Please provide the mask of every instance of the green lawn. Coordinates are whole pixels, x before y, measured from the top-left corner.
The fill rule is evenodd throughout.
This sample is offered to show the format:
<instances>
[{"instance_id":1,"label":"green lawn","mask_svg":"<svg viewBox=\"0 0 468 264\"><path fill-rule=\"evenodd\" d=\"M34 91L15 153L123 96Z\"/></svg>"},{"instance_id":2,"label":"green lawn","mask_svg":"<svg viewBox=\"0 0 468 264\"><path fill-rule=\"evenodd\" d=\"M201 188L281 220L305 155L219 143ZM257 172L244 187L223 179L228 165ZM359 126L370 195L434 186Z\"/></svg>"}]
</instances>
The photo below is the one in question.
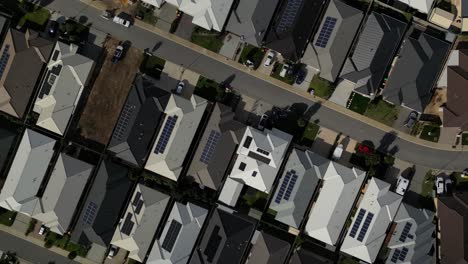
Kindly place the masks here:
<instances>
[{"instance_id":1,"label":"green lawn","mask_svg":"<svg viewBox=\"0 0 468 264\"><path fill-rule=\"evenodd\" d=\"M283 67L283 64L279 63L277 63L274 67L274 69L272 73L272 77L273 77L288 84L292 85L294 82L294 76L289 74L286 74L285 77L282 77L279 75Z\"/></svg>"},{"instance_id":2,"label":"green lawn","mask_svg":"<svg viewBox=\"0 0 468 264\"><path fill-rule=\"evenodd\" d=\"M392 125L398 117L399 112L399 108L395 106L380 99L378 99L374 102L371 102L368 107L365 113L365 116L380 122L389 126L393 126Z\"/></svg>"},{"instance_id":3,"label":"green lawn","mask_svg":"<svg viewBox=\"0 0 468 264\"><path fill-rule=\"evenodd\" d=\"M433 193L434 185L434 178L435 178L431 170L427 172L422 183L422 185L421 196L429 198L431 198Z\"/></svg>"},{"instance_id":4,"label":"green lawn","mask_svg":"<svg viewBox=\"0 0 468 264\"><path fill-rule=\"evenodd\" d=\"M462 134L462 145L468 145L468 132L466 132Z\"/></svg>"},{"instance_id":5,"label":"green lawn","mask_svg":"<svg viewBox=\"0 0 468 264\"><path fill-rule=\"evenodd\" d=\"M247 60L251 60L254 64L254 68L257 68L261 63L263 59L265 53L262 49L249 44L247 44L243 49L242 51L239 59L239 63L244 64Z\"/></svg>"},{"instance_id":6,"label":"green lawn","mask_svg":"<svg viewBox=\"0 0 468 264\"><path fill-rule=\"evenodd\" d=\"M149 75L159 80L161 72L164 67L166 61L163 59L156 56L145 56L145 58L142 63L140 67L140 71Z\"/></svg>"},{"instance_id":7,"label":"green lawn","mask_svg":"<svg viewBox=\"0 0 468 264\"><path fill-rule=\"evenodd\" d=\"M154 14L154 8L148 8L144 6L139 2L138 2L135 10L135 14L138 14L143 15L143 21L149 24L154 25L155 25L158 19Z\"/></svg>"},{"instance_id":8,"label":"green lawn","mask_svg":"<svg viewBox=\"0 0 468 264\"><path fill-rule=\"evenodd\" d=\"M310 83L309 90L309 92L312 88L314 91L314 95L315 95L322 98L327 99L331 96L335 88L333 84L328 81L321 78L317 75L315 75Z\"/></svg>"},{"instance_id":9,"label":"green lawn","mask_svg":"<svg viewBox=\"0 0 468 264\"><path fill-rule=\"evenodd\" d=\"M2 208L0 211L0 224L7 225L5 226L10 226L12 225L14 221L16 216L16 212L10 211L7 210Z\"/></svg>"},{"instance_id":10,"label":"green lawn","mask_svg":"<svg viewBox=\"0 0 468 264\"><path fill-rule=\"evenodd\" d=\"M50 16L50 12L46 9L39 6L34 6L34 11L27 13L22 17L18 23L18 26L22 27L25 23L27 21L34 23L40 26L44 26L48 20Z\"/></svg>"},{"instance_id":11,"label":"green lawn","mask_svg":"<svg viewBox=\"0 0 468 264\"><path fill-rule=\"evenodd\" d=\"M305 129L302 137L302 141L306 141L313 142L315 139L317 135L320 128L320 126L314 123L308 123L307 127Z\"/></svg>"},{"instance_id":12,"label":"green lawn","mask_svg":"<svg viewBox=\"0 0 468 264\"><path fill-rule=\"evenodd\" d=\"M197 28L192 32L191 41L192 42L198 45L214 52L218 53L221 48L223 45L223 37L218 33L212 32L201 28Z\"/></svg>"},{"instance_id":13,"label":"green lawn","mask_svg":"<svg viewBox=\"0 0 468 264\"><path fill-rule=\"evenodd\" d=\"M200 76L194 91L195 94L204 98L211 101L220 101L224 98L225 92L223 89L221 89L219 84L213 80L207 78L202 76Z\"/></svg>"},{"instance_id":14,"label":"green lawn","mask_svg":"<svg viewBox=\"0 0 468 264\"><path fill-rule=\"evenodd\" d=\"M420 137L420 138L425 140L434 142L438 142L440 135L440 127L431 125L426 125L422 130Z\"/></svg>"},{"instance_id":15,"label":"green lawn","mask_svg":"<svg viewBox=\"0 0 468 264\"><path fill-rule=\"evenodd\" d=\"M89 27L86 26L78 22L71 19L68 19L65 23L61 24L60 25L59 30L60 28L60 38L73 43L79 43L87 39L89 31Z\"/></svg>"},{"instance_id":16,"label":"green lawn","mask_svg":"<svg viewBox=\"0 0 468 264\"><path fill-rule=\"evenodd\" d=\"M354 93L351 95L352 99L350 106L349 104L349 109L360 114L364 114L367 109L368 106L370 101L370 98L363 96L357 93Z\"/></svg>"}]
</instances>

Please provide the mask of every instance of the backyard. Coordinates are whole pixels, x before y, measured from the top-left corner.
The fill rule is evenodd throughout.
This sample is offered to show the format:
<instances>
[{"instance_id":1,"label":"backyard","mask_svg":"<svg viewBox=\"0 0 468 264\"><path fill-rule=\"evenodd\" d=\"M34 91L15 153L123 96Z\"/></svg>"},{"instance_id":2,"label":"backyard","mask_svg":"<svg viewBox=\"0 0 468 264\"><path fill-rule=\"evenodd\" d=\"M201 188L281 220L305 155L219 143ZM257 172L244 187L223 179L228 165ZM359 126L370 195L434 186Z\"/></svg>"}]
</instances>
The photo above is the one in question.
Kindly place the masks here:
<instances>
[{"instance_id":1,"label":"backyard","mask_svg":"<svg viewBox=\"0 0 468 264\"><path fill-rule=\"evenodd\" d=\"M273 77L288 84L292 85L294 81L294 75L286 73L285 77L281 77L280 74L281 71L283 67L283 64L279 63L277 63L274 67L274 69L272 73L272 77Z\"/></svg>"},{"instance_id":2,"label":"backyard","mask_svg":"<svg viewBox=\"0 0 468 264\"><path fill-rule=\"evenodd\" d=\"M422 130L421 135L420 133L420 138L425 140L434 142L438 142L440 134L440 127L431 125L426 125Z\"/></svg>"},{"instance_id":3,"label":"backyard","mask_svg":"<svg viewBox=\"0 0 468 264\"><path fill-rule=\"evenodd\" d=\"M380 122L389 126L392 126L395 121L398 117L399 112L399 108L391 104L386 102L381 99L376 99L374 102L370 103L366 111L365 112L365 116Z\"/></svg>"},{"instance_id":4,"label":"backyard","mask_svg":"<svg viewBox=\"0 0 468 264\"><path fill-rule=\"evenodd\" d=\"M321 78L320 78L317 73L313 78L310 83L309 90L314 90L314 95L320 97L324 99L328 99L332 94L334 90L334 85L328 81Z\"/></svg>"},{"instance_id":5,"label":"backyard","mask_svg":"<svg viewBox=\"0 0 468 264\"><path fill-rule=\"evenodd\" d=\"M199 27L198 27L192 32L191 41L191 42L207 49L214 52L218 53L221 48L223 45L223 37L220 33L212 31L209 31Z\"/></svg>"},{"instance_id":6,"label":"backyard","mask_svg":"<svg viewBox=\"0 0 468 264\"><path fill-rule=\"evenodd\" d=\"M360 114L364 114L366 111L370 101L370 98L366 97L356 93L353 93L351 96L352 100L348 108L353 111Z\"/></svg>"},{"instance_id":7,"label":"backyard","mask_svg":"<svg viewBox=\"0 0 468 264\"><path fill-rule=\"evenodd\" d=\"M260 64L261 63L265 53L262 49L249 44L247 44L243 49L240 56L239 61L239 63L244 64L245 64L247 60L253 61L254 65L255 70Z\"/></svg>"}]
</instances>

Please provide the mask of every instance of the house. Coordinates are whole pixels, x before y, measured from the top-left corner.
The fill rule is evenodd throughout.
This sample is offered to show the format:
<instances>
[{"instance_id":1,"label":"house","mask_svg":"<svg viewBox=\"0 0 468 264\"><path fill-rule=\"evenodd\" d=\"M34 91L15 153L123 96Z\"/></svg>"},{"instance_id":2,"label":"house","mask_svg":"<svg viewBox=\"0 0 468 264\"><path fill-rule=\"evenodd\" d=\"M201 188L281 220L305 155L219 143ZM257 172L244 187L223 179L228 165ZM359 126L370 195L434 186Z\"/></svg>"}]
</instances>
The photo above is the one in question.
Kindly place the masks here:
<instances>
[{"instance_id":1,"label":"house","mask_svg":"<svg viewBox=\"0 0 468 264\"><path fill-rule=\"evenodd\" d=\"M15 156L5 180L3 187L0 193L0 206L8 210L13 211L20 212L32 217L36 204L38 203L38 195L41 190L41 185L46 177L46 173L54 153L54 148L56 140L29 129L26 129L23 135Z\"/></svg>"},{"instance_id":2,"label":"house","mask_svg":"<svg viewBox=\"0 0 468 264\"><path fill-rule=\"evenodd\" d=\"M392 61L406 30L407 23L396 19L385 14L372 12L368 17L366 22L362 29L358 40L350 57L348 57L340 74L340 78L353 83L354 91L368 97L374 98L378 94L380 86L384 76Z\"/></svg>"},{"instance_id":3,"label":"house","mask_svg":"<svg viewBox=\"0 0 468 264\"><path fill-rule=\"evenodd\" d=\"M105 255L107 248L110 244L117 224L119 223L121 209L125 204L132 186L132 181L127 177L128 169L122 166L107 160L103 160L99 166L92 185L85 200L82 205L81 211L76 218L76 224L71 234L70 241L86 246L90 247L93 252L92 256L97 258L94 261L101 262Z\"/></svg>"},{"instance_id":4,"label":"house","mask_svg":"<svg viewBox=\"0 0 468 264\"><path fill-rule=\"evenodd\" d=\"M323 0L285 0L280 2L279 6L270 28L264 40L267 47L280 53L287 60L297 62L302 56L312 34L320 17L320 14L326 2Z\"/></svg>"},{"instance_id":5,"label":"house","mask_svg":"<svg viewBox=\"0 0 468 264\"><path fill-rule=\"evenodd\" d=\"M256 223L252 220L231 213L217 207L214 211L199 245L195 250L190 261L190 264L213 264L217 263L230 264L236 264L240 263L248 247L251 238L255 230Z\"/></svg>"},{"instance_id":6,"label":"house","mask_svg":"<svg viewBox=\"0 0 468 264\"><path fill-rule=\"evenodd\" d=\"M214 30L220 32L222 31L227 20L229 16L233 0L196 0L198 1L190 0L142 0L144 2L159 8L166 2L178 8L183 13L193 17L192 23L208 30Z\"/></svg>"},{"instance_id":7,"label":"house","mask_svg":"<svg viewBox=\"0 0 468 264\"><path fill-rule=\"evenodd\" d=\"M382 94L383 99L395 105L401 105L412 110L422 113L432 96L432 90L438 77L439 73L443 66L446 55L450 48L450 44L427 33L420 30L413 26L410 30L401 47L395 64L391 70L385 87Z\"/></svg>"},{"instance_id":8,"label":"house","mask_svg":"<svg viewBox=\"0 0 468 264\"><path fill-rule=\"evenodd\" d=\"M62 235L66 234L70 229L75 211L84 192L87 183L93 170L94 166L64 153L60 153L44 192L40 198L38 198L33 210L32 217L40 221L53 232Z\"/></svg>"},{"instance_id":9,"label":"house","mask_svg":"<svg viewBox=\"0 0 468 264\"><path fill-rule=\"evenodd\" d=\"M333 246L337 244L343 229L356 200L360 193L361 187L366 177L366 172L355 168L349 168L315 154L310 153L309 157L316 168L316 177L322 179L323 183L316 200L313 204L305 227L305 231L308 236Z\"/></svg>"},{"instance_id":10,"label":"house","mask_svg":"<svg viewBox=\"0 0 468 264\"><path fill-rule=\"evenodd\" d=\"M369 263L374 263L374 262L387 234L387 229L394 219L402 200L402 196L390 191L390 184L373 177L369 182L367 188L358 208L355 216L346 235L340 250L345 253Z\"/></svg>"},{"instance_id":11,"label":"house","mask_svg":"<svg viewBox=\"0 0 468 264\"><path fill-rule=\"evenodd\" d=\"M161 236L154 243L153 247L146 263L151 264L164 264L168 263L173 264L184 264L188 262L196 241L204 223L208 213L207 209L198 206L192 203L183 204L178 202L175 202L163 229Z\"/></svg>"},{"instance_id":12,"label":"house","mask_svg":"<svg viewBox=\"0 0 468 264\"><path fill-rule=\"evenodd\" d=\"M269 207L269 209L276 211L275 220L297 229L298 229L304 217L315 190L319 185L321 178L319 178L321 175L317 173L319 169L315 160L318 156L310 151L305 151L294 148L289 157L284 169L284 171L279 181L279 183Z\"/></svg>"},{"instance_id":13,"label":"house","mask_svg":"<svg viewBox=\"0 0 468 264\"><path fill-rule=\"evenodd\" d=\"M440 8L434 8L428 20L432 23L445 29L450 29L451 25L455 18L455 15L450 12L447 11Z\"/></svg>"},{"instance_id":14,"label":"house","mask_svg":"<svg viewBox=\"0 0 468 264\"><path fill-rule=\"evenodd\" d=\"M291 244L288 242L267 233L263 231L255 231L254 235L251 242L253 245L247 260L246 263L259 264L281 264L285 263Z\"/></svg>"},{"instance_id":15,"label":"house","mask_svg":"<svg viewBox=\"0 0 468 264\"><path fill-rule=\"evenodd\" d=\"M157 133L157 137L145 166L146 169L177 182L183 168L185 158L188 152L194 138L207 106L207 101L198 96L194 95L189 99L173 94L167 100L161 107L164 111L165 115L163 119L163 125L161 130Z\"/></svg>"},{"instance_id":16,"label":"house","mask_svg":"<svg viewBox=\"0 0 468 264\"><path fill-rule=\"evenodd\" d=\"M467 223L468 225L468 192L456 192L451 196L447 196L439 197L436 202L437 204L437 214L439 221L439 225L438 227L440 240L438 244L439 248L439 256L442 264L461 263L468 263L468 253L465 241L468 241Z\"/></svg>"},{"instance_id":17,"label":"house","mask_svg":"<svg viewBox=\"0 0 468 264\"><path fill-rule=\"evenodd\" d=\"M128 258L135 260L139 262L143 262L147 254L156 231L170 199L170 196L140 184L138 184L135 189L125 212L122 216L112 238L111 243L116 246L129 252Z\"/></svg>"},{"instance_id":18,"label":"house","mask_svg":"<svg viewBox=\"0 0 468 264\"><path fill-rule=\"evenodd\" d=\"M171 95L170 93L157 87L153 81L147 77L141 75L137 75L127 97L125 104L118 119L107 149L120 159L133 165L140 166L144 166L151 147L152 141L159 125L164 116L164 107Z\"/></svg>"},{"instance_id":19,"label":"house","mask_svg":"<svg viewBox=\"0 0 468 264\"><path fill-rule=\"evenodd\" d=\"M192 178L196 182L203 188L207 187L213 190L217 190L221 185L228 168L230 162L236 152L237 147L243 136L245 129L245 125L234 119L235 114L230 107L217 103L214 107L204 132L199 141L198 147L194 155L188 170L187 176Z\"/></svg>"},{"instance_id":20,"label":"house","mask_svg":"<svg viewBox=\"0 0 468 264\"><path fill-rule=\"evenodd\" d=\"M407 5L409 7L418 11L422 13L429 14L432 8L435 1L433 0L397 0L400 2Z\"/></svg>"},{"instance_id":21,"label":"house","mask_svg":"<svg viewBox=\"0 0 468 264\"><path fill-rule=\"evenodd\" d=\"M457 17L457 18L461 20L461 31L464 32L468 31L468 4L467 0L462 0L458 3L460 3L460 9L457 13L461 16Z\"/></svg>"},{"instance_id":22,"label":"house","mask_svg":"<svg viewBox=\"0 0 468 264\"><path fill-rule=\"evenodd\" d=\"M254 46L261 47L263 46L263 42L271 23L273 16L278 5L279 0L242 0L235 4L231 13L230 18L226 25L226 30L240 37L245 42Z\"/></svg>"},{"instance_id":23,"label":"house","mask_svg":"<svg viewBox=\"0 0 468 264\"><path fill-rule=\"evenodd\" d=\"M6 168L7 162L11 152L13 152L16 139L18 134L15 130L10 127L9 128L10 124L3 124L5 125L0 125L0 175L3 175L3 172Z\"/></svg>"},{"instance_id":24,"label":"house","mask_svg":"<svg viewBox=\"0 0 468 264\"><path fill-rule=\"evenodd\" d=\"M7 32L0 53L0 110L13 116L21 118L25 115L31 97L35 91L36 84L39 80L44 67L48 60L54 46L52 42L39 36L39 33L28 29L25 33L12 29Z\"/></svg>"},{"instance_id":25,"label":"house","mask_svg":"<svg viewBox=\"0 0 468 264\"><path fill-rule=\"evenodd\" d=\"M395 218L394 223L391 229L391 237L387 247L390 249L386 263L388 264L397 263L413 263L428 264L435 263L435 237L436 227L434 221L434 217L435 213L425 209L416 208L406 203L402 203Z\"/></svg>"},{"instance_id":26,"label":"house","mask_svg":"<svg viewBox=\"0 0 468 264\"><path fill-rule=\"evenodd\" d=\"M335 262L333 261L325 258L303 248L302 248L298 250L294 252L294 253L291 257L290 264L308 264L312 263L317 264L331 264Z\"/></svg>"},{"instance_id":27,"label":"house","mask_svg":"<svg viewBox=\"0 0 468 264\"><path fill-rule=\"evenodd\" d=\"M66 129L80 99L84 88L88 83L94 68L94 61L77 53L79 47L73 44L69 45L58 41L55 46L51 57L48 62L46 71L40 85L40 90L34 105L33 111L39 115L36 125L44 128L60 135L64 135Z\"/></svg>"},{"instance_id":28,"label":"house","mask_svg":"<svg viewBox=\"0 0 468 264\"><path fill-rule=\"evenodd\" d=\"M262 192L269 193L292 139L291 135L277 129L260 131L252 127L247 127L237 151L237 156L229 176L229 184L238 185L233 189L240 189L245 185L249 186ZM238 197L230 195L232 188L225 184L221 193L219 200L229 205L234 206Z\"/></svg>"},{"instance_id":29,"label":"house","mask_svg":"<svg viewBox=\"0 0 468 264\"><path fill-rule=\"evenodd\" d=\"M345 61L354 39L356 35L363 17L363 12L338 0L331 0L325 13L319 29L312 40L307 46L307 48L301 60L304 63L312 67L316 71L320 71L319 76L331 82L335 82Z\"/></svg>"}]
</instances>

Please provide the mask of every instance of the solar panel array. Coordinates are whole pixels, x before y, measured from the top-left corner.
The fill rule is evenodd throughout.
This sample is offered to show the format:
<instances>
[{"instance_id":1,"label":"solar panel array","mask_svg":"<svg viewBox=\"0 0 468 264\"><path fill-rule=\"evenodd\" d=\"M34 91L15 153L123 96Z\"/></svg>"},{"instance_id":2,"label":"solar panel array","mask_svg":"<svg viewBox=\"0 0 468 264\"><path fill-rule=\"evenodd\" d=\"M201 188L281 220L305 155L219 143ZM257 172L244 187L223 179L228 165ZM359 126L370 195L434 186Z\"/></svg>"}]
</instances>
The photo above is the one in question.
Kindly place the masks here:
<instances>
[{"instance_id":1,"label":"solar panel array","mask_svg":"<svg viewBox=\"0 0 468 264\"><path fill-rule=\"evenodd\" d=\"M129 124L130 118L136 106L131 104L125 104L117 124L113 135L113 138L120 141L123 137L125 132L127 129Z\"/></svg>"},{"instance_id":2,"label":"solar panel array","mask_svg":"<svg viewBox=\"0 0 468 264\"><path fill-rule=\"evenodd\" d=\"M405 259L409 250L405 247L404 246L401 250L399 249L395 249L393 256L392 254L391 262L395 263L398 261L396 260L405 261Z\"/></svg>"},{"instance_id":3,"label":"solar panel array","mask_svg":"<svg viewBox=\"0 0 468 264\"><path fill-rule=\"evenodd\" d=\"M172 220L171 224L166 234L166 236L163 242L162 247L164 249L168 251L169 252L171 252L174 246L176 240L178 236L182 226L182 224L175 220Z\"/></svg>"},{"instance_id":4,"label":"solar panel array","mask_svg":"<svg viewBox=\"0 0 468 264\"><path fill-rule=\"evenodd\" d=\"M283 13L276 29L277 32L280 33L286 32L289 28L291 28L294 23L298 13L302 5L303 0L289 0L285 9Z\"/></svg>"},{"instance_id":5,"label":"solar panel array","mask_svg":"<svg viewBox=\"0 0 468 264\"><path fill-rule=\"evenodd\" d=\"M222 238L223 237L219 236L220 227L219 226L215 226L211 234L205 249L203 253L206 255L207 259L207 261L211 263L213 260L220 245Z\"/></svg>"},{"instance_id":6,"label":"solar panel array","mask_svg":"<svg viewBox=\"0 0 468 264\"><path fill-rule=\"evenodd\" d=\"M350 232L350 236L354 238L362 221L364 216L366 212L366 210L361 208L354 223L352 228Z\"/></svg>"},{"instance_id":7,"label":"solar panel array","mask_svg":"<svg viewBox=\"0 0 468 264\"><path fill-rule=\"evenodd\" d=\"M357 240L361 242L362 242L366 234L372 220L374 216L374 214L370 212L367 215L363 225L358 236Z\"/></svg>"},{"instance_id":8,"label":"solar panel array","mask_svg":"<svg viewBox=\"0 0 468 264\"><path fill-rule=\"evenodd\" d=\"M328 42L332 32L336 24L337 20L336 18L331 17L327 16L319 34L319 35L315 43L316 46L323 48L325 48Z\"/></svg>"},{"instance_id":9,"label":"solar panel array","mask_svg":"<svg viewBox=\"0 0 468 264\"><path fill-rule=\"evenodd\" d=\"M139 200L137 204L134 212L137 214L138 214L140 213L144 202L142 201L144 200Z\"/></svg>"},{"instance_id":10,"label":"solar panel array","mask_svg":"<svg viewBox=\"0 0 468 264\"><path fill-rule=\"evenodd\" d=\"M221 133L217 131L213 130L212 130L209 135L208 140L205 146L201 156L200 161L206 164L212 159L215 149L218 143L221 136Z\"/></svg>"},{"instance_id":11,"label":"solar panel array","mask_svg":"<svg viewBox=\"0 0 468 264\"><path fill-rule=\"evenodd\" d=\"M134 206L136 206L137 205L139 200L140 200L141 196L141 192L137 192L137 193L134 198L132 204Z\"/></svg>"},{"instance_id":12,"label":"solar panel array","mask_svg":"<svg viewBox=\"0 0 468 264\"><path fill-rule=\"evenodd\" d=\"M298 177L295 170L291 170L286 173L277 195L275 199L275 202L279 204L283 198L288 201L290 197L292 191L294 187Z\"/></svg>"},{"instance_id":13,"label":"solar panel array","mask_svg":"<svg viewBox=\"0 0 468 264\"><path fill-rule=\"evenodd\" d=\"M298 177L295 173L293 174L287 189L286 190L284 197L285 200L288 201L290 197L292 191L294 187Z\"/></svg>"},{"instance_id":14,"label":"solar panel array","mask_svg":"<svg viewBox=\"0 0 468 264\"><path fill-rule=\"evenodd\" d=\"M160 153L164 153L170 137L175 126L178 117L179 116L175 115L173 116L169 116L166 121L165 125L161 134L158 142L154 152L156 154Z\"/></svg>"},{"instance_id":15,"label":"solar panel array","mask_svg":"<svg viewBox=\"0 0 468 264\"><path fill-rule=\"evenodd\" d=\"M10 57L10 55L9 51L10 45L8 44L6 44L4 48L3 52L0 58L0 79L1 79L4 72L7 64Z\"/></svg>"},{"instance_id":16,"label":"solar panel array","mask_svg":"<svg viewBox=\"0 0 468 264\"><path fill-rule=\"evenodd\" d=\"M269 152L264 150L260 148L257 148L257 152L262 153L260 154L267 155L267 157L270 153Z\"/></svg>"},{"instance_id":17,"label":"solar panel array","mask_svg":"<svg viewBox=\"0 0 468 264\"><path fill-rule=\"evenodd\" d=\"M404 227L401 235L400 236L399 241L404 242L405 242L406 239L412 226L412 223L408 222L407 222Z\"/></svg>"},{"instance_id":18,"label":"solar panel array","mask_svg":"<svg viewBox=\"0 0 468 264\"><path fill-rule=\"evenodd\" d=\"M90 202L87 207L85 212L83 216L83 222L87 223L87 224L91 225L94 219L97 212L98 205L93 202Z\"/></svg>"},{"instance_id":19,"label":"solar panel array","mask_svg":"<svg viewBox=\"0 0 468 264\"><path fill-rule=\"evenodd\" d=\"M133 229L134 223L131 219L133 215L132 213L127 213L127 215L123 225L121 229L121 232L126 235L130 235L131 230Z\"/></svg>"}]
</instances>

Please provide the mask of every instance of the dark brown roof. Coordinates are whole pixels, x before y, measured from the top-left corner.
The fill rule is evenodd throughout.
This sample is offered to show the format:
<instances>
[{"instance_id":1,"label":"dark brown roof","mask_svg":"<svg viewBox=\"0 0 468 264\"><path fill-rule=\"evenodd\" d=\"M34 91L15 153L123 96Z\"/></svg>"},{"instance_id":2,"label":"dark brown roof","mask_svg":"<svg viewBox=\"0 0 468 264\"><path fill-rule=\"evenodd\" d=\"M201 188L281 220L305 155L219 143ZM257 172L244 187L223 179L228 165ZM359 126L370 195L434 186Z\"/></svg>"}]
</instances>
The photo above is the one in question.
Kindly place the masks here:
<instances>
[{"instance_id":1,"label":"dark brown roof","mask_svg":"<svg viewBox=\"0 0 468 264\"><path fill-rule=\"evenodd\" d=\"M437 203L439 222L440 220L441 246L441 264L464 263L468 263L468 192L459 192L454 194L453 197L440 197Z\"/></svg>"},{"instance_id":2,"label":"dark brown roof","mask_svg":"<svg viewBox=\"0 0 468 264\"><path fill-rule=\"evenodd\" d=\"M466 106L466 101L468 98L468 50L459 50L459 66L449 66L447 69L447 102L443 118L445 127L460 127L464 130L468 130L468 109Z\"/></svg>"}]
</instances>

